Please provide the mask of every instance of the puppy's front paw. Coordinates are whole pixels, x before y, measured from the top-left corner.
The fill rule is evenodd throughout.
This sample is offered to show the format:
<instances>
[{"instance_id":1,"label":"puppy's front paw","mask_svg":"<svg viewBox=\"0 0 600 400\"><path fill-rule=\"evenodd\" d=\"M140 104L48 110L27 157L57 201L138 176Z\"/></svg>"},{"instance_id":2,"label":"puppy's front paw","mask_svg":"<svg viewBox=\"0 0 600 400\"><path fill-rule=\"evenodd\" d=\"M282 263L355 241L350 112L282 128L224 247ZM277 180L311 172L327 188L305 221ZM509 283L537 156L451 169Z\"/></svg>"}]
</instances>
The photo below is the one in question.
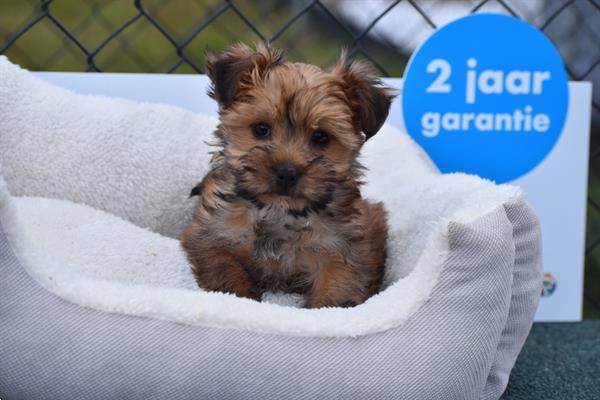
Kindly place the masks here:
<instances>
[{"instance_id":1,"label":"puppy's front paw","mask_svg":"<svg viewBox=\"0 0 600 400\"><path fill-rule=\"evenodd\" d=\"M198 267L196 265L194 270L197 282L199 286L208 290L233 294L239 297L249 298L255 300L260 301L262 294L255 286L246 272L239 264L235 263L210 264L210 262Z\"/></svg>"},{"instance_id":2,"label":"puppy's front paw","mask_svg":"<svg viewBox=\"0 0 600 400\"><path fill-rule=\"evenodd\" d=\"M353 307L363 302L363 301L357 299L353 299L342 295L337 299L335 295L340 293L337 293L332 296L331 294L323 293L318 294L313 292L308 299L305 305L306 308L314 308L333 307L348 308Z\"/></svg>"}]
</instances>

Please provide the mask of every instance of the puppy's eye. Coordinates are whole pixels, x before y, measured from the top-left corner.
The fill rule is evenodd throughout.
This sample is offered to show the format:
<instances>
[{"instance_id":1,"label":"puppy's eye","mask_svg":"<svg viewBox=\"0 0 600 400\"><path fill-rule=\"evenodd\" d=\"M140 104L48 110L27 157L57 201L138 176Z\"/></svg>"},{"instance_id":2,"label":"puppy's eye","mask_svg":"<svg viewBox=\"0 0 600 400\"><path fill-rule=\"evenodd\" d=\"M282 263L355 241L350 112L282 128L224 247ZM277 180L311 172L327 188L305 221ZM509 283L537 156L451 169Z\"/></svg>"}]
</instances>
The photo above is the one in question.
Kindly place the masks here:
<instances>
[{"instance_id":1,"label":"puppy's eye","mask_svg":"<svg viewBox=\"0 0 600 400\"><path fill-rule=\"evenodd\" d=\"M255 136L259 139L266 139L270 137L272 132L271 133L271 128L268 124L264 123L261 122L253 126L253 132Z\"/></svg>"},{"instance_id":2,"label":"puppy's eye","mask_svg":"<svg viewBox=\"0 0 600 400\"><path fill-rule=\"evenodd\" d=\"M311 142L315 145L320 147L324 147L328 142L329 140L329 136L326 132L322 131L319 130L314 132L311 138Z\"/></svg>"}]
</instances>

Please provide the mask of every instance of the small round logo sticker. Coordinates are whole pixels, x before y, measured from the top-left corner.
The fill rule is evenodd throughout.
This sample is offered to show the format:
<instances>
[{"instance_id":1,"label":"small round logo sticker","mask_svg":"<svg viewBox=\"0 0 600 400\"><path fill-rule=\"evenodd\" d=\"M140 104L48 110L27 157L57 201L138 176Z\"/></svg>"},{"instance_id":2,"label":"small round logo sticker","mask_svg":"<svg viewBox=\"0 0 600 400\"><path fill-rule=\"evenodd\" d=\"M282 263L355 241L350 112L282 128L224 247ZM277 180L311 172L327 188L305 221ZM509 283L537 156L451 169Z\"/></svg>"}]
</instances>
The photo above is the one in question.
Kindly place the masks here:
<instances>
[{"instance_id":1,"label":"small round logo sticker","mask_svg":"<svg viewBox=\"0 0 600 400\"><path fill-rule=\"evenodd\" d=\"M550 297L555 291L557 286L557 282L555 278L550 272L546 272L543 276L542 298L543 297Z\"/></svg>"},{"instance_id":2,"label":"small round logo sticker","mask_svg":"<svg viewBox=\"0 0 600 400\"><path fill-rule=\"evenodd\" d=\"M402 98L403 114L407 131L427 152L442 172L462 172L473 173L500 183L514 180L535 168L550 152L560 137L565 121L568 105L568 81L560 56L547 38L534 27L516 18L498 14L476 14L455 21L436 31L413 55L405 72Z\"/></svg>"}]
</instances>

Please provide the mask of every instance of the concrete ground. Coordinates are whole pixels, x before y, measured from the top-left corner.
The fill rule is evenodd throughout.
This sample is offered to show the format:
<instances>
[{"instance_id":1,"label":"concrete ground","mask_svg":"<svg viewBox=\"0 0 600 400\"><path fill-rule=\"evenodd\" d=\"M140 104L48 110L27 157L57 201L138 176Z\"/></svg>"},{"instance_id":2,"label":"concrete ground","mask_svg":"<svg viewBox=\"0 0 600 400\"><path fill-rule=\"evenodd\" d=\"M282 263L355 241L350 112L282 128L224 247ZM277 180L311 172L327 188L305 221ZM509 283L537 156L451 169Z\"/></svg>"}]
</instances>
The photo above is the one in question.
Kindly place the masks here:
<instances>
[{"instance_id":1,"label":"concrete ground","mask_svg":"<svg viewBox=\"0 0 600 400\"><path fill-rule=\"evenodd\" d=\"M600 400L600 320L588 320L578 323L535 323L512 372L508 387L501 400L519 400L523 399L546 400L556 399L565 400Z\"/></svg>"}]
</instances>

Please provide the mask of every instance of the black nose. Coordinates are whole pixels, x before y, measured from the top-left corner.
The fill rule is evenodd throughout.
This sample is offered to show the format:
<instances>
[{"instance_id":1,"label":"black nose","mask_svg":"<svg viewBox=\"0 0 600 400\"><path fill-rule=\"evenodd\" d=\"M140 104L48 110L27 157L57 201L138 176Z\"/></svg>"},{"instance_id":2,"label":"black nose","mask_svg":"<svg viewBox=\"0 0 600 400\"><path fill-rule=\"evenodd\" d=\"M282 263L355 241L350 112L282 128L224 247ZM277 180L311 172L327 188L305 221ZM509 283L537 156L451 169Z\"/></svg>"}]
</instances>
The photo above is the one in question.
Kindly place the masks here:
<instances>
[{"instance_id":1,"label":"black nose","mask_svg":"<svg viewBox=\"0 0 600 400\"><path fill-rule=\"evenodd\" d=\"M274 172L276 184L278 191L282 194L286 194L290 192L297 184L300 174L297 168L292 166L286 165L276 168Z\"/></svg>"}]
</instances>

